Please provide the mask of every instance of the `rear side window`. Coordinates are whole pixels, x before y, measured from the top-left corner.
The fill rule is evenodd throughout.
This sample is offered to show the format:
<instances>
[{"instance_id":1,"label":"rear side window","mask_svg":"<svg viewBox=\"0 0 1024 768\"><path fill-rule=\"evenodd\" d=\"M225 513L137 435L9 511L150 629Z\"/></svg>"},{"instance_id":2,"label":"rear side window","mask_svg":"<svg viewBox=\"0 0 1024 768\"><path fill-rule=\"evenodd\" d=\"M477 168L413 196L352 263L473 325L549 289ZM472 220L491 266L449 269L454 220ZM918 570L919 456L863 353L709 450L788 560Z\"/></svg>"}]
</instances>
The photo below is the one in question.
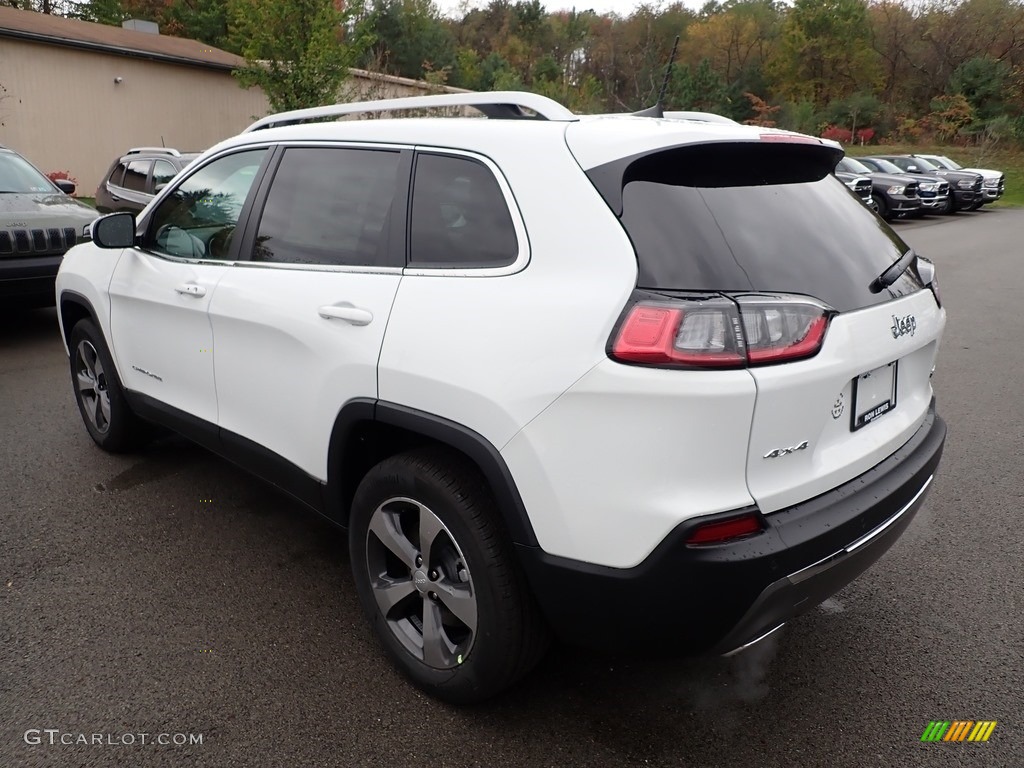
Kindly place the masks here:
<instances>
[{"instance_id":1,"label":"rear side window","mask_svg":"<svg viewBox=\"0 0 1024 768\"><path fill-rule=\"evenodd\" d=\"M605 165L588 173L614 210L618 201L609 184L621 183L621 221L636 250L639 268L638 287L655 290L750 291L785 292L813 296L842 312L872 305L921 288L910 271L886 291L877 294L870 291L872 281L910 248L829 173L836 158L823 148L746 143L691 146L644 156L613 175Z\"/></svg>"},{"instance_id":2,"label":"rear side window","mask_svg":"<svg viewBox=\"0 0 1024 768\"><path fill-rule=\"evenodd\" d=\"M127 189L140 192L146 192L146 183L150 168L152 164L152 160L134 160L129 163L126 170L122 186Z\"/></svg>"},{"instance_id":3,"label":"rear side window","mask_svg":"<svg viewBox=\"0 0 1024 768\"><path fill-rule=\"evenodd\" d=\"M309 147L294 147L286 150L273 180L261 218L252 258L256 261L303 264L365 266L397 266L390 257L390 223L401 155L396 151Z\"/></svg>"},{"instance_id":4,"label":"rear side window","mask_svg":"<svg viewBox=\"0 0 1024 768\"><path fill-rule=\"evenodd\" d=\"M122 186L125 172L127 167L127 161L120 161L115 165L108 178L108 182L117 186Z\"/></svg>"},{"instance_id":5,"label":"rear side window","mask_svg":"<svg viewBox=\"0 0 1024 768\"><path fill-rule=\"evenodd\" d=\"M410 266L445 268L498 267L512 264L518 256L519 246L512 219L504 196L493 174L486 165L470 158L421 153L417 158L413 191L410 236Z\"/></svg>"}]
</instances>

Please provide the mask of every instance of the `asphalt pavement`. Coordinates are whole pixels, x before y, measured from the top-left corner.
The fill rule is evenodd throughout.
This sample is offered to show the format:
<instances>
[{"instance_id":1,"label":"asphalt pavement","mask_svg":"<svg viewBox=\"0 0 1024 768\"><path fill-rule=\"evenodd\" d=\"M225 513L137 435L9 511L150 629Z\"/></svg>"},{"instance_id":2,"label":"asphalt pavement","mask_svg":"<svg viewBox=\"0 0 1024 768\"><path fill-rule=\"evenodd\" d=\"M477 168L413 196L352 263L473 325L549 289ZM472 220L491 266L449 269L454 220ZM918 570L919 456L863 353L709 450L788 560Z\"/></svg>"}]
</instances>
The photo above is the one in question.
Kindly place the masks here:
<instances>
[{"instance_id":1,"label":"asphalt pavement","mask_svg":"<svg viewBox=\"0 0 1024 768\"><path fill-rule=\"evenodd\" d=\"M134 456L109 456L92 445L77 413L53 310L0 314L0 768L28 766L414 766L418 768L477 766L857 766L983 766L1021 768L1024 760L1024 425L1019 382L1024 370L1024 209L982 211L894 225L911 246L935 260L949 319L935 380L940 411L950 425L945 455L927 503L902 539L867 574L818 609L786 626L770 644L728 661L614 658L557 647L525 682L497 701L473 708L453 708L427 698L405 683L380 653L357 605L342 534L227 463L179 439L170 439ZM922 731L933 720L996 720L987 743L921 743Z\"/></svg>"}]
</instances>

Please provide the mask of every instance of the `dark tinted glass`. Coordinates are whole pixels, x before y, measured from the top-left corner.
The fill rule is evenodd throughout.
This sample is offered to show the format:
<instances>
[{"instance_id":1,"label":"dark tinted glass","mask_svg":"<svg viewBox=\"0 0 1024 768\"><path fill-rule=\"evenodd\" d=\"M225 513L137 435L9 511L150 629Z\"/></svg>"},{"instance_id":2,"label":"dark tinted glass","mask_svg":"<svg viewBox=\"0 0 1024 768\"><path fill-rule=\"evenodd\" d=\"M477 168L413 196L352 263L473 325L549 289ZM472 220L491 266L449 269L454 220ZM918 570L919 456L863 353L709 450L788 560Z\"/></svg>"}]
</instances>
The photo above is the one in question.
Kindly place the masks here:
<instances>
[{"instance_id":1,"label":"dark tinted glass","mask_svg":"<svg viewBox=\"0 0 1024 768\"><path fill-rule=\"evenodd\" d=\"M389 225L400 159L400 152L338 148L298 147L287 149L273 180L259 226L253 260L260 261L309 264L373 266L396 266L389 257Z\"/></svg>"},{"instance_id":2,"label":"dark tinted glass","mask_svg":"<svg viewBox=\"0 0 1024 768\"><path fill-rule=\"evenodd\" d=\"M497 267L513 263L518 255L519 247L512 220L503 194L491 171L483 164L469 158L424 154L417 158L412 207L410 265L426 267Z\"/></svg>"},{"instance_id":3,"label":"dark tinted glass","mask_svg":"<svg viewBox=\"0 0 1024 768\"><path fill-rule=\"evenodd\" d=\"M879 303L918 287L909 276L881 294L870 293L869 286L875 278L909 249L900 238L848 192L840 181L830 176L818 180L799 183L707 188L637 180L627 183L623 191L623 223L634 244L639 260L639 287L655 289L739 291L748 290L783 292L810 295L842 311Z\"/></svg>"},{"instance_id":4,"label":"dark tinted glass","mask_svg":"<svg viewBox=\"0 0 1024 768\"><path fill-rule=\"evenodd\" d=\"M152 162L151 160L136 160L129 163L126 171L122 185L126 189L142 192L146 192L146 182Z\"/></svg>"},{"instance_id":5,"label":"dark tinted glass","mask_svg":"<svg viewBox=\"0 0 1024 768\"><path fill-rule=\"evenodd\" d=\"M108 182L121 187L127 166L127 162L121 161L116 165L115 165L108 178Z\"/></svg>"},{"instance_id":6,"label":"dark tinted glass","mask_svg":"<svg viewBox=\"0 0 1024 768\"><path fill-rule=\"evenodd\" d=\"M176 257L202 259L230 259L230 247L241 212L258 172L266 150L258 149L235 153L218 159L204 166L185 179L161 202L150 220L144 244L149 249Z\"/></svg>"}]
</instances>

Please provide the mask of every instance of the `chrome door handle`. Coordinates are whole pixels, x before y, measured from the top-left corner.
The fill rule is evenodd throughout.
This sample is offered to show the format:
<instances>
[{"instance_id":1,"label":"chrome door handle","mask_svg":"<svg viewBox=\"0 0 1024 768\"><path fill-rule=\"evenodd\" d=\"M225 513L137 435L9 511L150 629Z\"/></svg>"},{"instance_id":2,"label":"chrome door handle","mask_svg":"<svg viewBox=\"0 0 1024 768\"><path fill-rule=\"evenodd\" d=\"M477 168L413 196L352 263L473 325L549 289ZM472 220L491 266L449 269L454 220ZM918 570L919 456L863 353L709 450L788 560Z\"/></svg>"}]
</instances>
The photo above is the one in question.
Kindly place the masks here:
<instances>
[{"instance_id":1,"label":"chrome door handle","mask_svg":"<svg viewBox=\"0 0 1024 768\"><path fill-rule=\"evenodd\" d=\"M176 286L175 291L180 294L197 297L201 297L206 295L206 288L200 285L192 283L187 283L182 285Z\"/></svg>"},{"instance_id":2,"label":"chrome door handle","mask_svg":"<svg viewBox=\"0 0 1024 768\"><path fill-rule=\"evenodd\" d=\"M328 319L337 319L345 321L353 325L360 326L368 325L373 319L373 314L368 310L353 306L349 304L344 304L340 305L328 305L320 307L318 311L321 318Z\"/></svg>"}]
</instances>

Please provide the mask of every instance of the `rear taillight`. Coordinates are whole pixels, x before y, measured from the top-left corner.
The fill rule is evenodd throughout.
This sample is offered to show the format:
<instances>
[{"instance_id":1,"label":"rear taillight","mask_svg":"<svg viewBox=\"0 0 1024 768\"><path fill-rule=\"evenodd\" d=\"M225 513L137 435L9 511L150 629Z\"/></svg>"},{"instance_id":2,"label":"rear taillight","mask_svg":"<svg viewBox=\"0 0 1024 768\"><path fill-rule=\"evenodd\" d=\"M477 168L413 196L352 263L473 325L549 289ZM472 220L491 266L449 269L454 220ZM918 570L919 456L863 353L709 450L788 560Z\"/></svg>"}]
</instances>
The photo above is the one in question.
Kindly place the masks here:
<instances>
[{"instance_id":1,"label":"rear taillight","mask_svg":"<svg viewBox=\"0 0 1024 768\"><path fill-rule=\"evenodd\" d=\"M739 516L705 523L696 526L688 535L685 543L690 546L702 546L725 543L734 540L754 535L762 531L763 527L760 515L756 512L751 512Z\"/></svg>"},{"instance_id":2,"label":"rear taillight","mask_svg":"<svg viewBox=\"0 0 1024 768\"><path fill-rule=\"evenodd\" d=\"M917 271L922 283L932 291L939 306L942 306L941 296L937 280L935 266L933 262L918 255L915 262Z\"/></svg>"},{"instance_id":3,"label":"rear taillight","mask_svg":"<svg viewBox=\"0 0 1024 768\"><path fill-rule=\"evenodd\" d=\"M614 335L609 351L612 358L622 362L665 367L698 368L734 368L783 362L811 357L819 351L826 331L831 311L823 305L803 297L747 294L728 298L721 296L678 299L642 298L629 308Z\"/></svg>"}]
</instances>

